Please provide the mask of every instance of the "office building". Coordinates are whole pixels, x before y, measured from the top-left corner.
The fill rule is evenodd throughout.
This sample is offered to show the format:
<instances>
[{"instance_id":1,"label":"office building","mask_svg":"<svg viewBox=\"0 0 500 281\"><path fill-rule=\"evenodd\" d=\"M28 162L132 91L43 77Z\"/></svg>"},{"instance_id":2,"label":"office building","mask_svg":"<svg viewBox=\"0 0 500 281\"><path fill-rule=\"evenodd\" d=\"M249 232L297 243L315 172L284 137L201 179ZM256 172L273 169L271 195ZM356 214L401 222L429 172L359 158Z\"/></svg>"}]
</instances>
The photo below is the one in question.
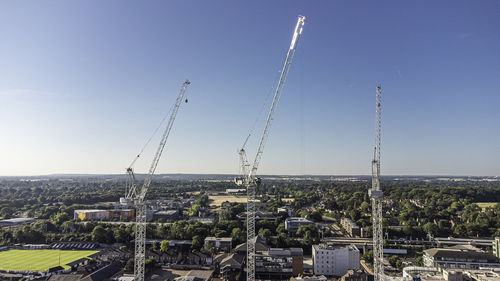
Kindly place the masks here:
<instances>
[{"instance_id":1,"label":"office building","mask_svg":"<svg viewBox=\"0 0 500 281\"><path fill-rule=\"evenodd\" d=\"M351 269L360 269L360 253L356 246L352 245L345 246L343 245L335 245L321 244L319 245L313 245L312 253L313 261L313 269L315 275L338 276L342 276L347 273Z\"/></svg>"},{"instance_id":2,"label":"office building","mask_svg":"<svg viewBox=\"0 0 500 281\"><path fill-rule=\"evenodd\" d=\"M74 219L85 220L126 220L130 219L134 217L134 209L113 209L105 210L92 209L88 210L74 210Z\"/></svg>"}]
</instances>

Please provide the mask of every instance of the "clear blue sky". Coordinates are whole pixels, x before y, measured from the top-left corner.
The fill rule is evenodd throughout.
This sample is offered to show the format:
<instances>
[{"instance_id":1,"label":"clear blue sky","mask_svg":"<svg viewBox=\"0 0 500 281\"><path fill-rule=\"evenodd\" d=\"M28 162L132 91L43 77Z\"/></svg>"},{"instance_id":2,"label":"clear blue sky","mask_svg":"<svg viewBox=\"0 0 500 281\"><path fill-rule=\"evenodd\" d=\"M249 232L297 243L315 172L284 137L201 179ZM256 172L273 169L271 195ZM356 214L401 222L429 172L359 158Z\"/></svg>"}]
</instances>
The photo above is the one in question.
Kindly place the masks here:
<instances>
[{"instance_id":1,"label":"clear blue sky","mask_svg":"<svg viewBox=\"0 0 500 281\"><path fill-rule=\"evenodd\" d=\"M1 1L0 9L0 175L33 175L57 173L122 173L171 106L185 78L192 80L187 94L190 102L181 107L164 155L158 169L158 173L237 173L238 167L237 150L248 133L281 67L298 14L307 16L305 27L262 161L259 174L369 174L374 140L375 86L381 82L383 89L382 143L382 174L500 175L500 1L201 1ZM158 143L158 136L135 167L137 172L146 172ZM262 116L247 149L249 156L253 158L264 120Z\"/></svg>"}]
</instances>

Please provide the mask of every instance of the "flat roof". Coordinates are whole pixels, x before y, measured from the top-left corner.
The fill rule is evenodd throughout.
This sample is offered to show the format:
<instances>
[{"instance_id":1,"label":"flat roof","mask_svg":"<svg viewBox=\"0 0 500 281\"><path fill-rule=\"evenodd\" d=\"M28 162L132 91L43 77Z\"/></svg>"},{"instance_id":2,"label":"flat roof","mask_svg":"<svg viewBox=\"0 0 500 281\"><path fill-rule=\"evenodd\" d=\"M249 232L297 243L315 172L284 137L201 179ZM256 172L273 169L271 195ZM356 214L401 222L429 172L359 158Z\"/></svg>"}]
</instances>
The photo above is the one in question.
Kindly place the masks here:
<instances>
[{"instance_id":1,"label":"flat roof","mask_svg":"<svg viewBox=\"0 0 500 281\"><path fill-rule=\"evenodd\" d=\"M13 218L9 219L1 220L0 222L16 222L29 221L36 220L33 218Z\"/></svg>"},{"instance_id":2,"label":"flat roof","mask_svg":"<svg viewBox=\"0 0 500 281\"><path fill-rule=\"evenodd\" d=\"M207 237L206 236L205 241L218 241L231 242L232 240L232 238L230 237L218 237L220 238L214 237Z\"/></svg>"},{"instance_id":3,"label":"flat roof","mask_svg":"<svg viewBox=\"0 0 500 281\"><path fill-rule=\"evenodd\" d=\"M292 222L305 222L312 223L314 222L305 218L299 217L289 217L285 219L287 220L285 221Z\"/></svg>"},{"instance_id":4,"label":"flat roof","mask_svg":"<svg viewBox=\"0 0 500 281\"><path fill-rule=\"evenodd\" d=\"M424 250L424 253L428 255L433 257L452 258L465 258L487 260L488 263L499 263L499 258L489 253L469 250L465 250L450 248L432 248L430 249Z\"/></svg>"},{"instance_id":5,"label":"flat roof","mask_svg":"<svg viewBox=\"0 0 500 281\"><path fill-rule=\"evenodd\" d=\"M17 223L28 222L35 221L35 219L33 218L10 218L12 219L8 219L0 220L0 223Z\"/></svg>"},{"instance_id":6,"label":"flat roof","mask_svg":"<svg viewBox=\"0 0 500 281\"><path fill-rule=\"evenodd\" d=\"M317 245L313 245L313 248L317 250L327 250L346 249L352 249L358 251L360 250L355 246L351 244L351 245L330 244L319 244Z\"/></svg>"}]
</instances>

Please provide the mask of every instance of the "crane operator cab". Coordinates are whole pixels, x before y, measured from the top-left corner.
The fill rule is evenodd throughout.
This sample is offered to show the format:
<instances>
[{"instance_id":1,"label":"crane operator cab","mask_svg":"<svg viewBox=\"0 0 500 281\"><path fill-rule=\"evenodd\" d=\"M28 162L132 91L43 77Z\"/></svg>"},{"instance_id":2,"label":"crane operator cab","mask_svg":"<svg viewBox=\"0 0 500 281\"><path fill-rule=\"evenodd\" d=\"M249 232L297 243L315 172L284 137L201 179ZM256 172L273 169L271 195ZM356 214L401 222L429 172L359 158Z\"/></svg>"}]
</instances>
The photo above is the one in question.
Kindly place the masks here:
<instances>
[{"instance_id":1,"label":"crane operator cab","mask_svg":"<svg viewBox=\"0 0 500 281\"><path fill-rule=\"evenodd\" d=\"M258 187L261 183L261 178L257 177L255 180L255 183Z\"/></svg>"},{"instance_id":2,"label":"crane operator cab","mask_svg":"<svg viewBox=\"0 0 500 281\"><path fill-rule=\"evenodd\" d=\"M234 183L238 186L244 185L243 184L245 180L245 178L243 177L235 177L234 179Z\"/></svg>"}]
</instances>

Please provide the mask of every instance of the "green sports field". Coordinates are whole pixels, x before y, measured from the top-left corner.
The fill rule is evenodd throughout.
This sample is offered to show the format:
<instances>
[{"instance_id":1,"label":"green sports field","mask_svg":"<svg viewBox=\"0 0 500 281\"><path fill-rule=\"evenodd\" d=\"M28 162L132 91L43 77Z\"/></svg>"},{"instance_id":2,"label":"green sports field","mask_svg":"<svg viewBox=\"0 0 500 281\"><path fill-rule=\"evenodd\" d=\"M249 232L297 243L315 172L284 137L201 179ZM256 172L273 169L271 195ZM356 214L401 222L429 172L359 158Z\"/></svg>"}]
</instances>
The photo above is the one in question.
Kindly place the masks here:
<instances>
[{"instance_id":1,"label":"green sports field","mask_svg":"<svg viewBox=\"0 0 500 281\"><path fill-rule=\"evenodd\" d=\"M50 268L60 265L65 269L70 268L66 264L82 258L87 257L100 251L58 250L9 250L0 252L0 270L33 271L46 271Z\"/></svg>"}]
</instances>

